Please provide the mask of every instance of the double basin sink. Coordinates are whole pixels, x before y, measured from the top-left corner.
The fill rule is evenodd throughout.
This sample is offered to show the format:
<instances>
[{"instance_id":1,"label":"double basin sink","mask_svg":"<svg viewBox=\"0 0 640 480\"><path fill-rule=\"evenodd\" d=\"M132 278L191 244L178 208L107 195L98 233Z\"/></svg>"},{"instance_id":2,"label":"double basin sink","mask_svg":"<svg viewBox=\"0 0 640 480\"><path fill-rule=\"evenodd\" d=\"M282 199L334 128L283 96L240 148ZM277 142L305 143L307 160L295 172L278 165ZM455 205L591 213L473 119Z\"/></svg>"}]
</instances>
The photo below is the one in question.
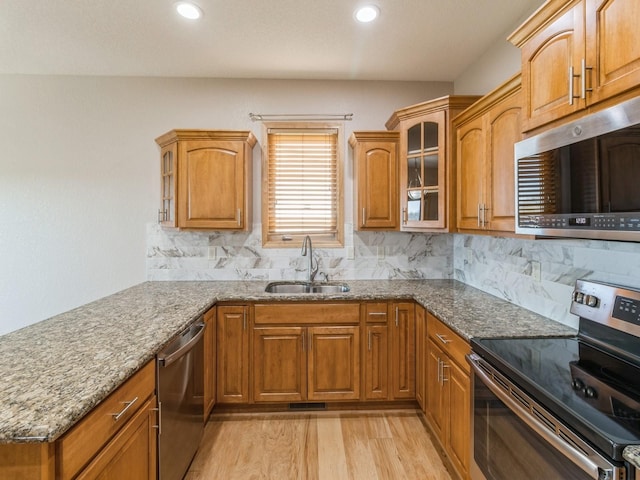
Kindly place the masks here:
<instances>
[{"instance_id":1,"label":"double basin sink","mask_svg":"<svg viewBox=\"0 0 640 480\"><path fill-rule=\"evenodd\" d=\"M272 282L267 285L264 292L270 293L293 294L303 293L308 294L329 294L350 292L350 288L348 284L340 283L287 282L281 281L283 282Z\"/></svg>"}]
</instances>

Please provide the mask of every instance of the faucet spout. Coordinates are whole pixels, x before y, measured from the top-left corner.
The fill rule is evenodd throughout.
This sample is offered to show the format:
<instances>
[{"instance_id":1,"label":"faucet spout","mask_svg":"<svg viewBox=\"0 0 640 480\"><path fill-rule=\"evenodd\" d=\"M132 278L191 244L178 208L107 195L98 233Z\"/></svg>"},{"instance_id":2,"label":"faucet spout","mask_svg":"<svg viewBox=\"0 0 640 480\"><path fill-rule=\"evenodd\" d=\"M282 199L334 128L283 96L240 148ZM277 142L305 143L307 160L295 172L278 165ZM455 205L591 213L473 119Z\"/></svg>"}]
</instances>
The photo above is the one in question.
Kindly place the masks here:
<instances>
[{"instance_id":1,"label":"faucet spout","mask_svg":"<svg viewBox=\"0 0 640 480\"><path fill-rule=\"evenodd\" d=\"M301 253L302 256L308 256L307 281L311 283L314 279L318 271L318 266L317 261L314 268L313 263L313 251L311 238L308 234L303 241Z\"/></svg>"}]
</instances>

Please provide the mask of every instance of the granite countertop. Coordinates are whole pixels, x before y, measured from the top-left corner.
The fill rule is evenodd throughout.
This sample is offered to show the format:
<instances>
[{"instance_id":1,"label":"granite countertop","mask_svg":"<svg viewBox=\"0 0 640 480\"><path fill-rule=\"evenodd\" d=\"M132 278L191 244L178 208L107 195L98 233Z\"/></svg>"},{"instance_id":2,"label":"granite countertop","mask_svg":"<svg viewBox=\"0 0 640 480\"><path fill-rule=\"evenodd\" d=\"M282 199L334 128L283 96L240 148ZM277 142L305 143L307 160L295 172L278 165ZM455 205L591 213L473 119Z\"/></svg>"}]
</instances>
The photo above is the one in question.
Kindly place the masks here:
<instances>
[{"instance_id":1,"label":"granite countertop","mask_svg":"<svg viewBox=\"0 0 640 480\"><path fill-rule=\"evenodd\" d=\"M250 281L218 282L146 282L54 317L0 337L0 442L51 442L58 438L111 392L147 362L191 322L219 301L274 301L303 300L308 301L414 299L466 339L473 337L574 335L575 330L463 284L452 280L372 280L368 281L348 281L352 291L338 294L268 294L264 292L265 282Z\"/></svg>"},{"instance_id":2,"label":"granite countertop","mask_svg":"<svg viewBox=\"0 0 640 480\"><path fill-rule=\"evenodd\" d=\"M636 469L640 469L640 446L627 446L623 452L623 458L627 461L634 465ZM640 478L637 472L635 478Z\"/></svg>"}]
</instances>

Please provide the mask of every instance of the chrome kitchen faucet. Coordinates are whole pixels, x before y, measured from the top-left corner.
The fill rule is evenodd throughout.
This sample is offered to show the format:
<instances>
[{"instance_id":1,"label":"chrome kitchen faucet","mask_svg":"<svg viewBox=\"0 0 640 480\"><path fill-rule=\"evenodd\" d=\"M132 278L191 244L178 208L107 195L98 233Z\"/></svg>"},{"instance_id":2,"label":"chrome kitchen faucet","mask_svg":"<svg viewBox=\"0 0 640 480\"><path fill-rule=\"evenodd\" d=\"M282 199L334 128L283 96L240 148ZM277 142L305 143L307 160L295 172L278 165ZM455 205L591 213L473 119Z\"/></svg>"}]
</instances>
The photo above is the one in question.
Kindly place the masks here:
<instances>
[{"instance_id":1,"label":"chrome kitchen faucet","mask_svg":"<svg viewBox=\"0 0 640 480\"><path fill-rule=\"evenodd\" d=\"M315 267L313 265L313 254L312 243L311 239L309 235L306 235L303 241L301 253L302 256L308 256L308 262L307 281L311 283L314 279L318 271L318 266L317 261Z\"/></svg>"}]
</instances>

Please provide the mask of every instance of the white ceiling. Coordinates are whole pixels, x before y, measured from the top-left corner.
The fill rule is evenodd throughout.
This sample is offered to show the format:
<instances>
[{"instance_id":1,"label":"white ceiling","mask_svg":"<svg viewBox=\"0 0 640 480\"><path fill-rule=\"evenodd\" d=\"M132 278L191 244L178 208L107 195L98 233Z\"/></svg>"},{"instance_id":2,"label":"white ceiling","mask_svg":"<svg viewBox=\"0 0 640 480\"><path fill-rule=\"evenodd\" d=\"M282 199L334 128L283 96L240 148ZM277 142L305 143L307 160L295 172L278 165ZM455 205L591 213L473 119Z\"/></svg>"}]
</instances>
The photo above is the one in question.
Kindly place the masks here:
<instances>
[{"instance_id":1,"label":"white ceiling","mask_svg":"<svg viewBox=\"0 0 640 480\"><path fill-rule=\"evenodd\" d=\"M0 0L0 73L249 78L453 81L487 49L501 39L540 4L543 0L371 0L196 0L206 14L196 22L180 18L173 9L174 0ZM366 3L377 4L382 14L373 24L359 24L352 18L355 7Z\"/></svg>"}]
</instances>

